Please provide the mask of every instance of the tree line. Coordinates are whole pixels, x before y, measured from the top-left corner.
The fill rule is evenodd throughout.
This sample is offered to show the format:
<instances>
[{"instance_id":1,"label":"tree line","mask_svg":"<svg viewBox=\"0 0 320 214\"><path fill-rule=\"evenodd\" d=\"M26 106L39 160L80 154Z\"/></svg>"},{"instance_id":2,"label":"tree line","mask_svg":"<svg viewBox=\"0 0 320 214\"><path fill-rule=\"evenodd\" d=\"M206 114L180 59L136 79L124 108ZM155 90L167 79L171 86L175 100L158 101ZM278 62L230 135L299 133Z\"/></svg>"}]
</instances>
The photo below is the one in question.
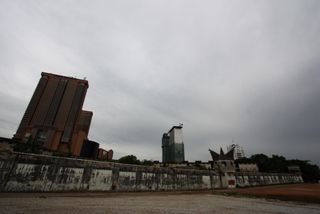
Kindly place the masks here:
<instances>
[{"instance_id":1,"label":"tree line","mask_svg":"<svg viewBox=\"0 0 320 214\"><path fill-rule=\"evenodd\" d=\"M257 154L253 155L249 158L243 158L235 160L235 162L237 165L241 163L254 163L258 164L259 172L274 173L288 173L288 166L295 165L295 166L299 166L301 171L304 182L311 183L318 182L320 179L320 170L318 166L313 164L311 164L309 160L303 160L293 159L287 160L285 157L276 155L272 155L272 157L268 157L267 155L263 154Z\"/></svg>"}]
</instances>

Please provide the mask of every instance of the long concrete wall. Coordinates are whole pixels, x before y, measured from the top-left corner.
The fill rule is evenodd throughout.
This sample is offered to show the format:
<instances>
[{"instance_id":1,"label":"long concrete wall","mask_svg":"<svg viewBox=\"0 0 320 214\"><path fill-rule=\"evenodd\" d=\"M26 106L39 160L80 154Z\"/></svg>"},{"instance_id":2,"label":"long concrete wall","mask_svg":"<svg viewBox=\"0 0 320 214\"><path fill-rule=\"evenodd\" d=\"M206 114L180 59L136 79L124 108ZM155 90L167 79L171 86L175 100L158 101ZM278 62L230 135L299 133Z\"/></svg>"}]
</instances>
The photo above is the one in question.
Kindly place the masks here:
<instances>
[{"instance_id":1,"label":"long concrete wall","mask_svg":"<svg viewBox=\"0 0 320 214\"><path fill-rule=\"evenodd\" d=\"M250 187L266 185L286 184L295 183L303 183L303 180L301 175L291 174L271 173L261 173L249 172L247 173L235 173L237 187Z\"/></svg>"},{"instance_id":2,"label":"long concrete wall","mask_svg":"<svg viewBox=\"0 0 320 214\"><path fill-rule=\"evenodd\" d=\"M215 189L224 187L221 181L222 176L215 172L210 170L194 170L171 168L161 168L140 166L88 160L64 158L30 154L0 152L0 192L32 192L73 191L159 191L182 190L198 190ZM295 178L284 180L278 176L277 183L286 183L301 182ZM249 186L251 181L250 175L247 180L244 174L242 177L245 184L248 180ZM266 183L266 181L263 185L275 184L272 179ZM236 177L236 183L241 181L240 176Z\"/></svg>"}]
</instances>

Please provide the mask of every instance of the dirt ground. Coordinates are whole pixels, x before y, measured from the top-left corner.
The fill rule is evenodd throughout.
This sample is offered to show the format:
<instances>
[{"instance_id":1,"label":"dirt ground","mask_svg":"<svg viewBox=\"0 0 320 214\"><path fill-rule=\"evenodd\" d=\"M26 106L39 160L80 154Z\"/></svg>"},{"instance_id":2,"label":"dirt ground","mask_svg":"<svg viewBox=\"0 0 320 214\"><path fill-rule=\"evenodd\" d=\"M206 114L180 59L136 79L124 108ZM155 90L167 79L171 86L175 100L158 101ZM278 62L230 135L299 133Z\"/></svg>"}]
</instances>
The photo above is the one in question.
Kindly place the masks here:
<instances>
[{"instance_id":1,"label":"dirt ground","mask_svg":"<svg viewBox=\"0 0 320 214\"><path fill-rule=\"evenodd\" d=\"M287 201L297 201L309 203L316 203L320 204L320 184L296 184L294 185L288 185L270 186L251 188L247 188L241 189L239 188L235 189L231 189L218 191L221 195L248 196L253 196L261 198L272 199Z\"/></svg>"},{"instance_id":2,"label":"dirt ground","mask_svg":"<svg viewBox=\"0 0 320 214\"><path fill-rule=\"evenodd\" d=\"M89 197L117 197L134 196L169 195L175 195L204 194L213 194L235 196L242 196L249 195L255 196L261 198L271 198L274 196L296 196L307 197L317 199L320 205L320 184L292 184L290 185L283 185L267 186L248 188L222 189L218 190L196 191L174 191L152 192L83 192L43 193L0 193L0 198L7 197L32 197L39 196L50 197Z\"/></svg>"},{"instance_id":3,"label":"dirt ground","mask_svg":"<svg viewBox=\"0 0 320 214\"><path fill-rule=\"evenodd\" d=\"M0 214L5 213L31 213L36 214L49 213L61 213L66 214L75 213L80 214L91 213L89 214L102 213L235 213L239 214L246 213L316 213L320 213L320 184L297 184L293 185L285 185L238 189L198 191L146 192L85 192L53 193L0 193ZM290 200L285 202L278 196L292 199L292 196L301 200ZM254 197L254 196L264 197L268 199ZM228 197L228 195L235 196L237 197ZM310 200L317 200L316 202Z\"/></svg>"}]
</instances>

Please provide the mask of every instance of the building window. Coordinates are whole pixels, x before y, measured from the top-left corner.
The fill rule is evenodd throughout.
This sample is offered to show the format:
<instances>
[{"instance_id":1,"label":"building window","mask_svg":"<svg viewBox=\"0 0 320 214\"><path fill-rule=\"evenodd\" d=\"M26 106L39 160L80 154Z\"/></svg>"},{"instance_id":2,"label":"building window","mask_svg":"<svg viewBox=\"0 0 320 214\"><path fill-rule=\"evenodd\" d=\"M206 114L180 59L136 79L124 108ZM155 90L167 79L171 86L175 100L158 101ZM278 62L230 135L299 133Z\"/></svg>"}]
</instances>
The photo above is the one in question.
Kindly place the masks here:
<instances>
[{"instance_id":1,"label":"building window","mask_svg":"<svg viewBox=\"0 0 320 214\"><path fill-rule=\"evenodd\" d=\"M41 129L39 130L38 130L36 138L36 141L39 142L43 143L45 141L47 134L47 130Z\"/></svg>"}]
</instances>

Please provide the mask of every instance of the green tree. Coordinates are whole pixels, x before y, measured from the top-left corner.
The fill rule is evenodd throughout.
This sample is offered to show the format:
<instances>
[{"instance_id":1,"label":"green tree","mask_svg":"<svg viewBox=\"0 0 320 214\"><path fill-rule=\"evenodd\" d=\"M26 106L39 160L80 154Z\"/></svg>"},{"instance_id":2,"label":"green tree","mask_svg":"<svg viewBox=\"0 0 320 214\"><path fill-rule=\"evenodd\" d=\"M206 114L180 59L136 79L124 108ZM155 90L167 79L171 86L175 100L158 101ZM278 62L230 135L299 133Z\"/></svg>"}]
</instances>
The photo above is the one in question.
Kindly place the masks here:
<instances>
[{"instance_id":1,"label":"green tree","mask_svg":"<svg viewBox=\"0 0 320 214\"><path fill-rule=\"evenodd\" d=\"M270 172L270 164L269 166L270 162L269 157L263 154L255 154L257 155L252 155L250 159L251 159L251 163L257 163L258 167L260 172Z\"/></svg>"},{"instance_id":2,"label":"green tree","mask_svg":"<svg viewBox=\"0 0 320 214\"><path fill-rule=\"evenodd\" d=\"M234 161L236 164L239 164L252 163L252 159L250 158L243 157L243 158L238 159Z\"/></svg>"},{"instance_id":3,"label":"green tree","mask_svg":"<svg viewBox=\"0 0 320 214\"><path fill-rule=\"evenodd\" d=\"M288 172L288 165L287 161L285 157L276 155L272 155L272 158L269 159L269 166L270 172L276 172L274 173L283 172Z\"/></svg>"},{"instance_id":4,"label":"green tree","mask_svg":"<svg viewBox=\"0 0 320 214\"><path fill-rule=\"evenodd\" d=\"M304 182L309 183L314 183L319 181L320 179L320 170L318 166L308 163L311 161L307 160L302 160L295 159L291 160L288 160L288 166L291 165L295 165L299 166L301 171Z\"/></svg>"},{"instance_id":5,"label":"green tree","mask_svg":"<svg viewBox=\"0 0 320 214\"><path fill-rule=\"evenodd\" d=\"M196 162L195 167L196 167L200 170L208 170L206 167L197 163Z\"/></svg>"},{"instance_id":6,"label":"green tree","mask_svg":"<svg viewBox=\"0 0 320 214\"><path fill-rule=\"evenodd\" d=\"M19 152L31 153L40 154L42 153L41 144L34 140L32 135L31 134L28 138L27 142L20 142L15 145L14 150L14 151Z\"/></svg>"},{"instance_id":7,"label":"green tree","mask_svg":"<svg viewBox=\"0 0 320 214\"><path fill-rule=\"evenodd\" d=\"M136 156L132 155L127 155L129 156L125 156L119 159L118 161L119 163L130 164L135 164L139 165L141 164L140 160L138 160Z\"/></svg>"},{"instance_id":8,"label":"green tree","mask_svg":"<svg viewBox=\"0 0 320 214\"><path fill-rule=\"evenodd\" d=\"M141 161L141 165L150 166L154 165L154 164L152 160L148 160L144 159L145 160Z\"/></svg>"},{"instance_id":9,"label":"green tree","mask_svg":"<svg viewBox=\"0 0 320 214\"><path fill-rule=\"evenodd\" d=\"M52 156L65 157L73 157L73 154L71 152L65 153L67 152L56 151L52 153Z\"/></svg>"},{"instance_id":10,"label":"green tree","mask_svg":"<svg viewBox=\"0 0 320 214\"><path fill-rule=\"evenodd\" d=\"M256 154L248 158L237 159L235 162L236 164L243 163L256 163L258 166L260 172L269 172L284 173L288 172L288 166L293 165L299 166L301 171L304 182L313 182L311 183L318 182L319 179L320 181L320 170L318 166L317 165L313 165L309 163L311 161L307 160L300 160L296 159L290 160L286 160L286 158L282 156L274 155L270 158L267 156L263 154Z\"/></svg>"}]
</instances>

